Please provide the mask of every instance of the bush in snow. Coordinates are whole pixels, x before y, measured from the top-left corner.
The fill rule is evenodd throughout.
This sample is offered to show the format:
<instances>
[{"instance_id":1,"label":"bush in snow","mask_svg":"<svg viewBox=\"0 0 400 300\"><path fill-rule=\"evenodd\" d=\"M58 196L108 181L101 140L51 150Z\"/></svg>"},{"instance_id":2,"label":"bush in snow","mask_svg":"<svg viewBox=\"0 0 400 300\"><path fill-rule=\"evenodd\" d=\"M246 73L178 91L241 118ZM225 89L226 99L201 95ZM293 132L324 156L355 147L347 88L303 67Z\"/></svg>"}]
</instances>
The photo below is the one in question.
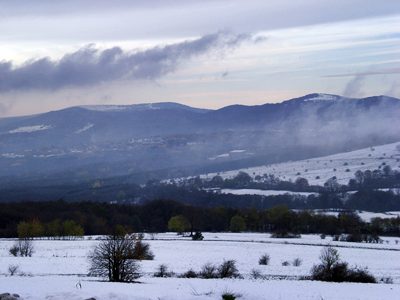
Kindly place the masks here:
<instances>
[{"instance_id":1,"label":"bush in snow","mask_svg":"<svg viewBox=\"0 0 400 300\"><path fill-rule=\"evenodd\" d=\"M259 259L259 265L268 265L270 260L270 256L267 254L263 254Z\"/></svg>"},{"instance_id":2,"label":"bush in snow","mask_svg":"<svg viewBox=\"0 0 400 300\"><path fill-rule=\"evenodd\" d=\"M9 250L9 253L14 256L18 256L19 252L19 249L17 245L13 245Z\"/></svg>"},{"instance_id":3,"label":"bush in snow","mask_svg":"<svg viewBox=\"0 0 400 300\"><path fill-rule=\"evenodd\" d=\"M241 277L236 266L236 262L233 260L225 260L220 266L216 266L210 263L208 263L204 265L199 273L199 276L204 279L225 278L239 278Z\"/></svg>"},{"instance_id":4,"label":"bush in snow","mask_svg":"<svg viewBox=\"0 0 400 300\"><path fill-rule=\"evenodd\" d=\"M389 277L382 277L379 281L386 284L393 284L393 278Z\"/></svg>"},{"instance_id":5,"label":"bush in snow","mask_svg":"<svg viewBox=\"0 0 400 300\"><path fill-rule=\"evenodd\" d=\"M265 278L263 274L262 274L260 270L256 269L252 269L250 273L250 275L251 279L255 279L255 280L259 279L263 279Z\"/></svg>"},{"instance_id":6,"label":"bush in snow","mask_svg":"<svg viewBox=\"0 0 400 300\"><path fill-rule=\"evenodd\" d=\"M143 260L152 260L154 259L154 255L151 251L150 249L150 245L146 243L142 242L142 240L140 239L135 242L135 243L133 255L132 259Z\"/></svg>"},{"instance_id":7,"label":"bush in snow","mask_svg":"<svg viewBox=\"0 0 400 300\"><path fill-rule=\"evenodd\" d=\"M241 276L240 275L236 266L236 262L233 260L225 260L218 268L218 277L221 278L238 278Z\"/></svg>"},{"instance_id":8,"label":"bush in snow","mask_svg":"<svg viewBox=\"0 0 400 300\"><path fill-rule=\"evenodd\" d=\"M292 263L292 265L297 267L301 265L302 264L302 260L299 258L295 258Z\"/></svg>"},{"instance_id":9,"label":"bush in snow","mask_svg":"<svg viewBox=\"0 0 400 300\"><path fill-rule=\"evenodd\" d=\"M16 275L19 270L19 266L17 265L9 265L8 270L9 275L12 276Z\"/></svg>"},{"instance_id":10,"label":"bush in snow","mask_svg":"<svg viewBox=\"0 0 400 300\"><path fill-rule=\"evenodd\" d=\"M241 296L237 294L230 292L226 292L221 295L222 299L223 300L234 300L240 298Z\"/></svg>"},{"instance_id":11,"label":"bush in snow","mask_svg":"<svg viewBox=\"0 0 400 300\"><path fill-rule=\"evenodd\" d=\"M350 282L370 283L376 283L376 280L374 276L369 273L366 269L360 268L355 268L347 270L345 281Z\"/></svg>"},{"instance_id":12,"label":"bush in snow","mask_svg":"<svg viewBox=\"0 0 400 300\"><path fill-rule=\"evenodd\" d=\"M33 255L34 249L33 243L31 240L25 239L19 239L9 250L10 254L14 256L18 256L29 257Z\"/></svg>"},{"instance_id":13,"label":"bush in snow","mask_svg":"<svg viewBox=\"0 0 400 300\"><path fill-rule=\"evenodd\" d=\"M192 236L192 240L203 240L204 238L204 237L200 231L196 231L194 235Z\"/></svg>"},{"instance_id":14,"label":"bush in snow","mask_svg":"<svg viewBox=\"0 0 400 300\"><path fill-rule=\"evenodd\" d=\"M208 264L203 265L202 270L201 268L200 274L199 274L201 278L208 279L218 278L217 269L218 268L214 265L210 263L206 263Z\"/></svg>"},{"instance_id":15,"label":"bush in snow","mask_svg":"<svg viewBox=\"0 0 400 300\"><path fill-rule=\"evenodd\" d=\"M332 247L328 246L323 249L320 256L320 264L313 267L311 273L311 279L316 280L334 282L353 282L372 283L376 283L376 279L364 269L357 268L351 269L348 268L348 264L345 262L341 262L338 251Z\"/></svg>"},{"instance_id":16,"label":"bush in snow","mask_svg":"<svg viewBox=\"0 0 400 300\"><path fill-rule=\"evenodd\" d=\"M195 278L199 277L199 273L198 275L193 269L189 269L189 270L182 274L180 277L185 278Z\"/></svg>"},{"instance_id":17,"label":"bush in snow","mask_svg":"<svg viewBox=\"0 0 400 300\"><path fill-rule=\"evenodd\" d=\"M162 264L160 265L159 265L155 273L154 272L154 277L171 277L173 276L173 272L169 271L167 265L163 264Z\"/></svg>"},{"instance_id":18,"label":"bush in snow","mask_svg":"<svg viewBox=\"0 0 400 300\"><path fill-rule=\"evenodd\" d=\"M288 261L283 261L282 264L282 266L289 266L290 264L290 262Z\"/></svg>"}]
</instances>

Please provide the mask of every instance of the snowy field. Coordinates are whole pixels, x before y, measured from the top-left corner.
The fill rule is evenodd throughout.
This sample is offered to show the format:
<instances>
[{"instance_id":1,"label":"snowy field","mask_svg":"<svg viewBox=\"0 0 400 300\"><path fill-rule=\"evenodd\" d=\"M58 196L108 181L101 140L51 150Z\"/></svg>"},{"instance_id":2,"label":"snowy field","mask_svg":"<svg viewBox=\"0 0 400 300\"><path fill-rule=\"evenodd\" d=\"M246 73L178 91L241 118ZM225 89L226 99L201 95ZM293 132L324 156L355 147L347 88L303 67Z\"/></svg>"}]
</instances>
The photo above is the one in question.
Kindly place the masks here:
<instances>
[{"instance_id":1,"label":"snowy field","mask_svg":"<svg viewBox=\"0 0 400 300\"><path fill-rule=\"evenodd\" d=\"M347 184L357 170L372 170L377 169L385 164L391 166L393 170L400 170L400 151L397 147L400 143L398 142L389 144L362 149L354 151L327 156L298 161L281 163L229 171L217 173L210 173L201 177L210 179L216 175L220 175L224 178L231 178L237 175L239 171L244 171L254 178L256 175L272 174L283 180L294 180L299 177L303 177L307 179L311 185L322 185L331 177L336 176L340 184Z\"/></svg>"},{"instance_id":2,"label":"snowy field","mask_svg":"<svg viewBox=\"0 0 400 300\"><path fill-rule=\"evenodd\" d=\"M245 195L262 195L264 196L281 195L289 194L294 195L299 195L308 196L312 194L318 195L317 194L319 193L301 192L297 192L281 190L269 190L249 189L221 189L220 192L224 194Z\"/></svg>"},{"instance_id":3,"label":"snowy field","mask_svg":"<svg viewBox=\"0 0 400 300\"><path fill-rule=\"evenodd\" d=\"M400 293L400 249L399 238L383 238L384 244L375 244L332 242L330 236L323 240L317 235L305 235L297 239L273 239L268 234L250 233L204 233L205 241L192 241L188 238L184 238L171 234L146 235L156 260L141 262L143 276L137 284L101 282L96 278L87 277L88 263L87 254L98 242L95 238L75 241L59 241L35 240L35 254L29 258L13 257L7 252L14 240L0 240L0 293L5 292L19 293L23 299L86 299L90 297L97 299L166 299L221 299L221 294L228 292L240 294L242 299L258 300L265 299L333 299L396 299ZM329 244L335 245L343 259L351 265L364 266L377 278L392 277L394 284L384 284L328 283L299 280L301 276L309 275L311 267L318 262L318 257L323 246ZM236 259L238 269L245 279L200 279L154 278L153 274L158 265L166 263L173 272L180 274L191 268L197 271L207 262L218 264L225 259ZM17 265L26 276L9 276L7 270L9 265ZM266 252L272 259L267 267L258 265L258 258ZM255 280L250 277L251 269L256 269L269 278ZM292 262L296 258L303 260L300 266L282 266L283 261ZM76 287L78 281L82 286L81 290Z\"/></svg>"}]
</instances>

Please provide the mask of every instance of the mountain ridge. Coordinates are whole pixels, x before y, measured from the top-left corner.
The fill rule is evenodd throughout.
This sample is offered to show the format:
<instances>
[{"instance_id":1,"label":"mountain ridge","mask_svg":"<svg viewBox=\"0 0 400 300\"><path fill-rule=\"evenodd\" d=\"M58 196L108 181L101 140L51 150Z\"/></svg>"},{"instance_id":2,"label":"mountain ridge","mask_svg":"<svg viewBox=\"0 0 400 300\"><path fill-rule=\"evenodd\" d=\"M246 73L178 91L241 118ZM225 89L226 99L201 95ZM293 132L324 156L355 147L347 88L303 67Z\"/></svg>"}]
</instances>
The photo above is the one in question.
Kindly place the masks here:
<instances>
[{"instance_id":1,"label":"mountain ridge","mask_svg":"<svg viewBox=\"0 0 400 300\"><path fill-rule=\"evenodd\" d=\"M72 106L63 108L29 115L18 116L0 117L0 120L11 119L28 118L50 113L72 110L78 110L82 109L92 111L113 111L117 112L132 111L136 111L178 109L201 112L212 112L234 108L253 108L278 105L288 103L293 103L306 101L323 100L348 100L352 101L367 100L376 100L380 101L384 100L395 101L400 101L400 99L395 97L384 95L376 95L372 96L355 98L342 96L333 94L321 93L312 93L302 96L271 103L269 102L260 104L248 105L238 103L225 106L217 109L207 108L200 108L172 101L160 102L149 102L130 104L96 104Z\"/></svg>"},{"instance_id":2,"label":"mountain ridge","mask_svg":"<svg viewBox=\"0 0 400 300\"><path fill-rule=\"evenodd\" d=\"M356 99L326 94L314 93L278 103L269 103L251 106L233 105L218 109L200 109L173 102L117 106L77 106L30 116L0 119L0 181L7 176L31 178L66 173L69 181L132 174L148 174L142 178L177 176L181 172L186 173L211 170L216 171L233 167L247 167L264 163L298 159L355 149L371 145L400 141L399 125L400 99L384 96L375 96ZM236 149L245 151L231 152Z\"/></svg>"}]
</instances>

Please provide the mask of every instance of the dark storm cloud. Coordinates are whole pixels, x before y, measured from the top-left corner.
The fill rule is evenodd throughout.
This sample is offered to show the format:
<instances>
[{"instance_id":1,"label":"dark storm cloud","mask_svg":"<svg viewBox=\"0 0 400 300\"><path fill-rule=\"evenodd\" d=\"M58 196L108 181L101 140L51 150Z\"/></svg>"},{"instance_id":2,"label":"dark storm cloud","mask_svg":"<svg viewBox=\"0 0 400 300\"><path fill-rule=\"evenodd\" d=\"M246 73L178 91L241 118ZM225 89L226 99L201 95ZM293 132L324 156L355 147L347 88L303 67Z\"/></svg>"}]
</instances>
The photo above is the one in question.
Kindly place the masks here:
<instances>
[{"instance_id":1,"label":"dark storm cloud","mask_svg":"<svg viewBox=\"0 0 400 300\"><path fill-rule=\"evenodd\" d=\"M101 50L97 49L90 45L75 52L64 55L61 59L55 61L48 58L44 58L28 61L21 65L14 67L11 62L0 62L0 92L26 90L50 90L71 87L85 86L118 80L150 80L159 78L175 70L181 62L196 56L207 53L212 50L221 51L233 48L245 40L251 39L251 35L243 34L236 35L224 32L209 34L197 39L160 47L151 48L143 51L127 52L118 47Z\"/></svg>"}]
</instances>

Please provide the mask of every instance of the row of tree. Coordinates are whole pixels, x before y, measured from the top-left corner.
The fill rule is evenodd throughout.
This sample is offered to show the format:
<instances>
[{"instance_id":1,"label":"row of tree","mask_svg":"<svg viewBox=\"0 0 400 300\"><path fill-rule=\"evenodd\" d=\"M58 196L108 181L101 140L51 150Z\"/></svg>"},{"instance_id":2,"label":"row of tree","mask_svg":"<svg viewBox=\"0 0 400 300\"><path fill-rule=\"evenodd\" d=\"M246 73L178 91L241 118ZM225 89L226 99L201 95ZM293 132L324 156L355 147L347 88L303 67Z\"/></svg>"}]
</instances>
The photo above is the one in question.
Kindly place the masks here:
<instances>
[{"instance_id":1,"label":"row of tree","mask_svg":"<svg viewBox=\"0 0 400 300\"><path fill-rule=\"evenodd\" d=\"M23 239L27 239L37 237L42 237L67 239L71 239L82 238L84 234L84 230L82 226L73 220L69 220L61 221L60 219L56 219L46 223L42 223L39 219L35 218L36 219L25 221L21 221L17 226L17 232L18 238Z\"/></svg>"},{"instance_id":2,"label":"row of tree","mask_svg":"<svg viewBox=\"0 0 400 300\"><path fill-rule=\"evenodd\" d=\"M160 200L138 205L124 205L86 202L78 203L69 203L61 201L33 203L29 202L0 204L0 237L14 237L19 236L23 238L36 236L65 237L79 237L84 233L89 235L100 234L113 234L117 225L129 232L164 232L169 230L180 231L249 231L285 233L321 233L333 235L345 233L359 234L393 235L400 236L400 218L394 219L376 219L369 223L364 222L353 212L343 212L336 216L325 215L306 210L294 211L282 205L262 210L242 208L216 207L198 207L167 200Z\"/></svg>"}]
</instances>

